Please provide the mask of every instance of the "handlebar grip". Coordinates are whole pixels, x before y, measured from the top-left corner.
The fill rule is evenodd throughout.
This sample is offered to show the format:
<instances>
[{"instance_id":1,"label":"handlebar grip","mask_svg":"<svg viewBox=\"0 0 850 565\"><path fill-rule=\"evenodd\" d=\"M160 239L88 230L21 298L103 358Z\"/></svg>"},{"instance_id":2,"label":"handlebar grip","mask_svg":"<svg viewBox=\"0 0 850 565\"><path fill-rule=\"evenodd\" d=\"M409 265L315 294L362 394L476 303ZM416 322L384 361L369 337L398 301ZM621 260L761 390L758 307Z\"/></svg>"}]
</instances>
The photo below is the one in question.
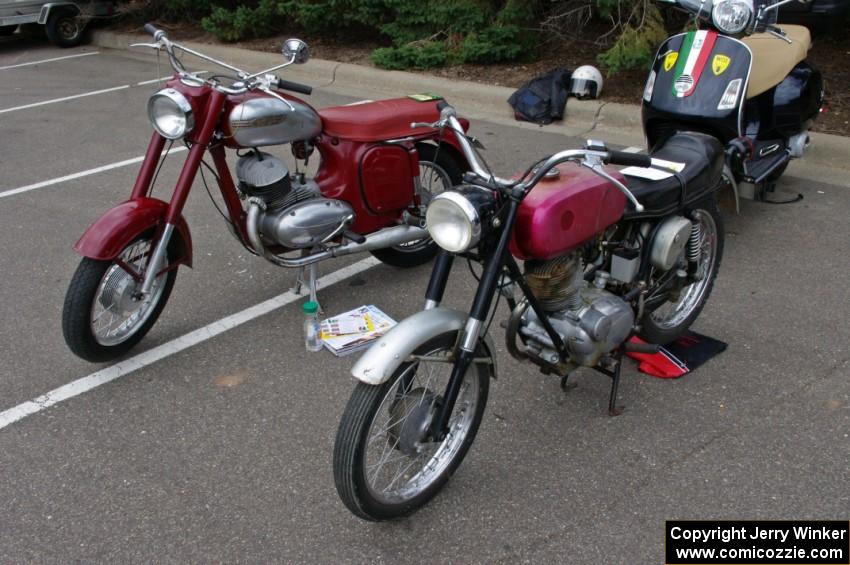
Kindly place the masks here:
<instances>
[{"instance_id":1,"label":"handlebar grip","mask_svg":"<svg viewBox=\"0 0 850 565\"><path fill-rule=\"evenodd\" d=\"M651 167L652 163L651 156L642 154L619 151L608 151L608 157L604 160L609 163L614 165L633 166L645 168Z\"/></svg>"},{"instance_id":2,"label":"handlebar grip","mask_svg":"<svg viewBox=\"0 0 850 565\"><path fill-rule=\"evenodd\" d=\"M152 36L154 36L160 31L154 24L150 23L146 23L145 25L144 23L144 30Z\"/></svg>"},{"instance_id":3,"label":"handlebar grip","mask_svg":"<svg viewBox=\"0 0 850 565\"><path fill-rule=\"evenodd\" d=\"M278 78L277 87L283 89L307 95L311 95L313 88L310 86L301 84Z\"/></svg>"}]
</instances>

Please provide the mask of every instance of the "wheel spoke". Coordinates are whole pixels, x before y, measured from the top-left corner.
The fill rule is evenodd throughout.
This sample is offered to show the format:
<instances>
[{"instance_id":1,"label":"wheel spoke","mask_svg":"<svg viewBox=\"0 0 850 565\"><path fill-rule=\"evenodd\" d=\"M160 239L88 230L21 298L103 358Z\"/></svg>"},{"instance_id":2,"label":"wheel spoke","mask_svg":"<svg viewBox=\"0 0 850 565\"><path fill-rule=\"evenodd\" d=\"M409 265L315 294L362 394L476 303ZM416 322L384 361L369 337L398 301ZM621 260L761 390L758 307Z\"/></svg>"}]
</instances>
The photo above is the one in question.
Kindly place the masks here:
<instances>
[{"instance_id":1,"label":"wheel spoke","mask_svg":"<svg viewBox=\"0 0 850 565\"><path fill-rule=\"evenodd\" d=\"M474 417L478 386L469 379L472 374L477 380L479 371L475 365L463 382L455 409L451 416L449 433L441 442L415 443L416 455L408 455L400 449L402 430L410 418L423 418L435 414L441 393L447 385L453 364L423 361L408 366L387 389L366 436L363 465L363 472L369 491L382 500L396 502L414 497L440 477L459 451ZM451 350L443 347L422 357L444 357ZM426 423L417 421L414 426ZM405 445L405 450L415 447Z\"/></svg>"},{"instance_id":2,"label":"wheel spoke","mask_svg":"<svg viewBox=\"0 0 850 565\"><path fill-rule=\"evenodd\" d=\"M144 299L138 300L135 296L139 283L123 268L114 263L104 274L93 302L90 323L92 333L97 341L105 346L116 345L125 341L133 335L142 327L154 310L164 291L168 275L164 273L156 278L150 292ZM145 239L135 242L123 250L119 257L120 261L143 276L149 259L152 246L150 240Z\"/></svg>"}]
</instances>

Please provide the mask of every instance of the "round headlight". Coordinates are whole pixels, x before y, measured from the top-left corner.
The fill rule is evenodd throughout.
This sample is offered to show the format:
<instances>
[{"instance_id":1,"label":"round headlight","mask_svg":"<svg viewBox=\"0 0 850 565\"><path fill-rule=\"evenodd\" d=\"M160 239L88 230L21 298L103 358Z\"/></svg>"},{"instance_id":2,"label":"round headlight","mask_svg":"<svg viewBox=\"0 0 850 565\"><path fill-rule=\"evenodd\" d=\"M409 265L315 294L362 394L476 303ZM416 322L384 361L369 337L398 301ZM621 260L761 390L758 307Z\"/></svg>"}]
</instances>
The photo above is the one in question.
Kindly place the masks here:
<instances>
[{"instance_id":1,"label":"round headlight","mask_svg":"<svg viewBox=\"0 0 850 565\"><path fill-rule=\"evenodd\" d=\"M426 213L427 229L432 239L442 248L450 252L455 253L466 251L477 243L481 235L481 219L476 206L460 193L455 191L446 191L436 196L428 206Z\"/></svg>"},{"instance_id":2,"label":"round headlight","mask_svg":"<svg viewBox=\"0 0 850 565\"><path fill-rule=\"evenodd\" d=\"M729 34L734 34L742 32L748 25L753 14L753 8L752 3L744 0L722 0L715 4L712 11L712 20L714 24L721 32Z\"/></svg>"},{"instance_id":3,"label":"round headlight","mask_svg":"<svg viewBox=\"0 0 850 565\"><path fill-rule=\"evenodd\" d=\"M150 97L147 108L150 121L158 133L167 139L174 140L181 138L193 130L194 120L191 105L183 95L174 89L163 89Z\"/></svg>"}]
</instances>

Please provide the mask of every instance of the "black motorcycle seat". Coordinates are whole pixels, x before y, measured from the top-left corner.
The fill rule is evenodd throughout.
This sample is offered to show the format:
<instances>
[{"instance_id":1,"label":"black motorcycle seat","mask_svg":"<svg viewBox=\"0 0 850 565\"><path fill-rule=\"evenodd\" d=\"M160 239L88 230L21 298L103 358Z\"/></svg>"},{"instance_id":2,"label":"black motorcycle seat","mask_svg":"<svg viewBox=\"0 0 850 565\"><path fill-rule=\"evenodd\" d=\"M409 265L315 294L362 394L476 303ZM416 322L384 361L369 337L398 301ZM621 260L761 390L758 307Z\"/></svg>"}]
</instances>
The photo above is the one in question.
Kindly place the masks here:
<instances>
[{"instance_id":1,"label":"black motorcycle seat","mask_svg":"<svg viewBox=\"0 0 850 565\"><path fill-rule=\"evenodd\" d=\"M651 157L679 163L685 163L685 168L677 175L656 181L627 176L627 185L646 210L638 215L631 204L628 205L627 215L653 216L667 214L680 207L697 201L714 191L720 186L725 159L723 148L717 139L705 134L694 132L681 132L673 135L650 153ZM684 183L684 194L680 178Z\"/></svg>"}]
</instances>

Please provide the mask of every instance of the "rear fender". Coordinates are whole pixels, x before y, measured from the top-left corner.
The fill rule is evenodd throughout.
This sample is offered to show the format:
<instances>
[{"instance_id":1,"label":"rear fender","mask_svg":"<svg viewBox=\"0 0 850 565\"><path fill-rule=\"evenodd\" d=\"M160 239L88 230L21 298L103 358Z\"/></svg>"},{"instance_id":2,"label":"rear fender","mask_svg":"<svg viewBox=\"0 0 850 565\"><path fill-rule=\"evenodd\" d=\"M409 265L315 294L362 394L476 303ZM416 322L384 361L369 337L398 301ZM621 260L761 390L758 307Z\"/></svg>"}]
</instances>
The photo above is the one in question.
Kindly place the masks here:
<instances>
[{"instance_id":1,"label":"rear fender","mask_svg":"<svg viewBox=\"0 0 850 565\"><path fill-rule=\"evenodd\" d=\"M419 312L402 321L368 349L352 368L352 375L361 382L372 385L379 385L387 381L415 350L424 343L448 331L461 331L466 324L467 314L450 308L439 307ZM490 335L486 335L480 340L492 360L491 377L496 378L496 351Z\"/></svg>"},{"instance_id":2,"label":"rear fender","mask_svg":"<svg viewBox=\"0 0 850 565\"><path fill-rule=\"evenodd\" d=\"M74 250L82 256L98 260L113 260L131 242L144 232L152 228L158 228L164 220L168 207L166 203L158 199L143 197L127 201L112 208L92 224L74 246ZM177 262L192 267L192 248L191 235L185 219L181 216L169 246L178 258Z\"/></svg>"}]
</instances>

